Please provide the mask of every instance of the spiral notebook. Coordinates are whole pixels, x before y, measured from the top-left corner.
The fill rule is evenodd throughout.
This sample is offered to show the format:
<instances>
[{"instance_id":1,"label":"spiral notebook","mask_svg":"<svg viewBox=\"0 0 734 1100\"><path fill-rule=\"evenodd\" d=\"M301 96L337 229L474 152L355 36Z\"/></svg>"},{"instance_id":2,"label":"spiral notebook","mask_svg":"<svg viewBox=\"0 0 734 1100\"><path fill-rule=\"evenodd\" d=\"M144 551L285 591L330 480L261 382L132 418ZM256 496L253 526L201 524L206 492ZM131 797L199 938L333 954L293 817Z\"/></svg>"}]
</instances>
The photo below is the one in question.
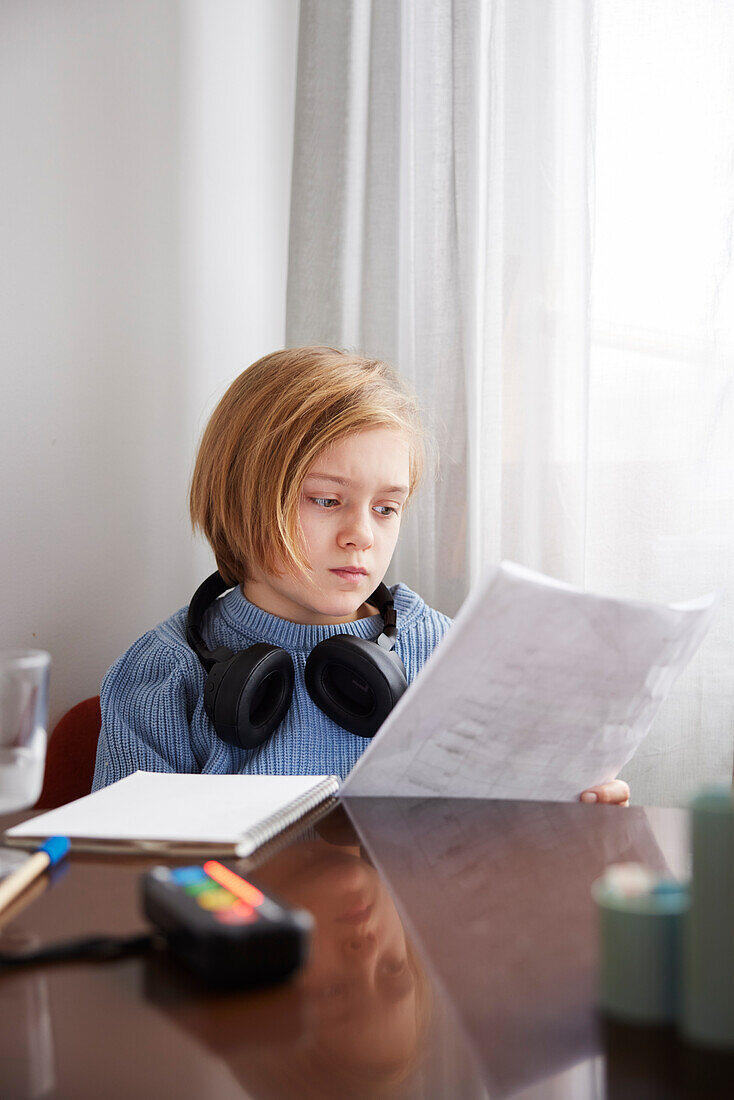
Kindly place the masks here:
<instances>
[{"instance_id":1,"label":"spiral notebook","mask_svg":"<svg viewBox=\"0 0 734 1100\"><path fill-rule=\"evenodd\" d=\"M216 855L247 856L319 807L331 805L340 785L337 776L217 775L162 774L139 771L101 790L26 821L6 831L3 841L14 846L34 847L51 835L68 836L75 851L196 856Z\"/></svg>"}]
</instances>

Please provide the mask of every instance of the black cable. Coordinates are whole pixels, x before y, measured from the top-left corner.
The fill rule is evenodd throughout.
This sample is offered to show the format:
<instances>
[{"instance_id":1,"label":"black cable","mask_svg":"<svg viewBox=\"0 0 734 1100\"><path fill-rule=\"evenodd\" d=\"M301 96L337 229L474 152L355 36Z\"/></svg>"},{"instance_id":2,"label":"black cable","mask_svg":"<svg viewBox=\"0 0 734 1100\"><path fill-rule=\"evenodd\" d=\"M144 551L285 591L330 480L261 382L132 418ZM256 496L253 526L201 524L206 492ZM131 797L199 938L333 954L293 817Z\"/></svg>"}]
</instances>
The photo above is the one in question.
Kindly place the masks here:
<instances>
[{"instance_id":1,"label":"black cable","mask_svg":"<svg viewBox=\"0 0 734 1100\"><path fill-rule=\"evenodd\" d=\"M139 936L123 938L102 936L86 937L65 940L26 952L10 953L0 952L0 974L6 969L13 969L21 966L77 960L101 962L111 961L147 952L159 938L149 933Z\"/></svg>"}]
</instances>

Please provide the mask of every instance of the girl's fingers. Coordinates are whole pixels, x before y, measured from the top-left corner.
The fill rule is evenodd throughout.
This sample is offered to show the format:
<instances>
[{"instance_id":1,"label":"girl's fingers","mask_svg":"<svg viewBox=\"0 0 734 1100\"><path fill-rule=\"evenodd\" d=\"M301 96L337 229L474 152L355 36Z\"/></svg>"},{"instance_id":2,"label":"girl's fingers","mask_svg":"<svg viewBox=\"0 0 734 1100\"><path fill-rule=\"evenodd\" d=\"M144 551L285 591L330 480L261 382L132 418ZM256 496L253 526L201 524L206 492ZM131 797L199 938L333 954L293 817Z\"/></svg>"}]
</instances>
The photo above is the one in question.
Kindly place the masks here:
<instances>
[{"instance_id":1,"label":"girl's fingers","mask_svg":"<svg viewBox=\"0 0 734 1100\"><path fill-rule=\"evenodd\" d=\"M580 797L581 801L590 803L597 802L610 804L629 805L630 789L627 783L617 778L606 783L590 788L582 793Z\"/></svg>"}]
</instances>

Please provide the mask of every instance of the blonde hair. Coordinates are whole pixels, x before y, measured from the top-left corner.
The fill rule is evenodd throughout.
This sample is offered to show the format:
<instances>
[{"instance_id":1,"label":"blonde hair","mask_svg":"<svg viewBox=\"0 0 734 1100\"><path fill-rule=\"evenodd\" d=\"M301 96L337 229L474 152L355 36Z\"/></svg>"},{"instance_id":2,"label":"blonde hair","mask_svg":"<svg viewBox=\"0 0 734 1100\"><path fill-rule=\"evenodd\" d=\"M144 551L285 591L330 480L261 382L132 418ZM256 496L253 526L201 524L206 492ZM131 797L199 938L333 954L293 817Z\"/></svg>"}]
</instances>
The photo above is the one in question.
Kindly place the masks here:
<instances>
[{"instance_id":1,"label":"blonde hair","mask_svg":"<svg viewBox=\"0 0 734 1100\"><path fill-rule=\"evenodd\" d=\"M232 383L216 407L203 433L194 469L189 500L192 525L202 531L212 547L220 574L231 584L244 582L253 563L267 573L310 569L302 544L299 511L303 481L319 452L349 434L377 427L388 427L405 434L410 452L409 496L420 481L424 459L423 438L416 401L387 363L329 347L299 347L270 353L251 365Z\"/></svg>"}]
</instances>

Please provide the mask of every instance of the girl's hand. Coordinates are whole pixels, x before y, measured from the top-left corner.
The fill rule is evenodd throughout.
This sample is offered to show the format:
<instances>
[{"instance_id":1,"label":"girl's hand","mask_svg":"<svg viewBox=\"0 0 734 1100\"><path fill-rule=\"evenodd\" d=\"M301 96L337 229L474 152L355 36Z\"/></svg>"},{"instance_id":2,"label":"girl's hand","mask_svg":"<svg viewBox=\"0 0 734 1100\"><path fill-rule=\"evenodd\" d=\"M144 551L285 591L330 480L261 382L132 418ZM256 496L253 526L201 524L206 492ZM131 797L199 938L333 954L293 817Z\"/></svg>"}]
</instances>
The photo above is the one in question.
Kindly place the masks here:
<instances>
[{"instance_id":1,"label":"girl's hand","mask_svg":"<svg viewBox=\"0 0 734 1100\"><path fill-rule=\"evenodd\" d=\"M619 779L615 779L588 789L580 795L580 801L587 803L599 802L608 804L629 805L630 788L627 783Z\"/></svg>"}]
</instances>

